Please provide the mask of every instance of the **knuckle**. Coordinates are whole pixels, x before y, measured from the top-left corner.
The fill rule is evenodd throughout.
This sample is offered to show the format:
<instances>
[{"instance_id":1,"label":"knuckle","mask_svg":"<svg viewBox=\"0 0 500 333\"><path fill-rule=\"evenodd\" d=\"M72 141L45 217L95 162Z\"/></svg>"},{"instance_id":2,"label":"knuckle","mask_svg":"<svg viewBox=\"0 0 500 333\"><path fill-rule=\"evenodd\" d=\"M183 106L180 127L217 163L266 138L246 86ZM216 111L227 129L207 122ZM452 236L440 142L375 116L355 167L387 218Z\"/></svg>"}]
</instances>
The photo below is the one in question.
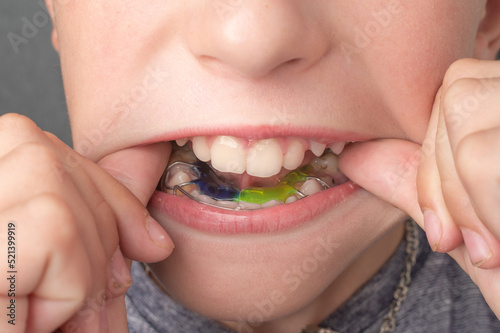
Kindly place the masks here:
<instances>
[{"instance_id":1,"label":"knuckle","mask_svg":"<svg viewBox=\"0 0 500 333\"><path fill-rule=\"evenodd\" d=\"M37 196L30 200L27 209L31 216L36 216L39 223L43 224L43 230L53 242L57 244L70 246L79 240L79 234L75 216L68 203L59 195L49 193L45 193Z\"/></svg>"},{"instance_id":2,"label":"knuckle","mask_svg":"<svg viewBox=\"0 0 500 333\"><path fill-rule=\"evenodd\" d=\"M467 97L474 93L474 89L481 84L481 80L474 78L459 78L452 83L447 90L446 95L459 100L461 98Z\"/></svg>"},{"instance_id":3,"label":"knuckle","mask_svg":"<svg viewBox=\"0 0 500 333\"><path fill-rule=\"evenodd\" d=\"M445 74L443 85L444 87L448 87L456 81L463 78L474 76L475 69L479 61L476 59L467 58L458 60L451 64Z\"/></svg>"},{"instance_id":4,"label":"knuckle","mask_svg":"<svg viewBox=\"0 0 500 333\"><path fill-rule=\"evenodd\" d=\"M445 117L467 117L474 111L477 109L482 101L480 91L482 84L481 80L470 78L460 78L453 82L448 88L443 98L443 104Z\"/></svg>"},{"instance_id":5,"label":"knuckle","mask_svg":"<svg viewBox=\"0 0 500 333\"><path fill-rule=\"evenodd\" d=\"M37 175L46 179L50 177L56 170L59 177L64 170L63 163L61 163L57 154L53 149L43 144L35 142L28 142L20 145L15 149L15 153L19 155L18 160L24 165L30 166L30 169L33 173L33 175Z\"/></svg>"},{"instance_id":6,"label":"knuckle","mask_svg":"<svg viewBox=\"0 0 500 333\"><path fill-rule=\"evenodd\" d=\"M9 113L4 115L0 116L0 131L13 131L20 132L18 131L25 132L32 132L35 130L39 130L36 124L29 118L23 115L18 114L14 113Z\"/></svg>"},{"instance_id":7,"label":"knuckle","mask_svg":"<svg viewBox=\"0 0 500 333\"><path fill-rule=\"evenodd\" d=\"M18 146L16 149L17 152L32 160L38 164L42 165L51 163L58 160L57 154L49 147L41 143L33 142L27 142Z\"/></svg>"}]
</instances>

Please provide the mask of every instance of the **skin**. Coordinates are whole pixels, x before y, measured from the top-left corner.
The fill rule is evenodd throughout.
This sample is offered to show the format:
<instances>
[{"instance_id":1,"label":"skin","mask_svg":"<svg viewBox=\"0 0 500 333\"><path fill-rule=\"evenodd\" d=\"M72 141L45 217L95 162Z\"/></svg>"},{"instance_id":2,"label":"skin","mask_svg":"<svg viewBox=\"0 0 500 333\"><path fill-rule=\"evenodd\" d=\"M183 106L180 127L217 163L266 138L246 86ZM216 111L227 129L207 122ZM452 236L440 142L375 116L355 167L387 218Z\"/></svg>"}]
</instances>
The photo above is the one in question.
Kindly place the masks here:
<instances>
[{"instance_id":1,"label":"skin","mask_svg":"<svg viewBox=\"0 0 500 333\"><path fill-rule=\"evenodd\" d=\"M496 219L498 207L498 165L500 146L500 121L496 107L500 99L500 66L494 62L470 60L455 62L463 58L493 59L500 46L500 1L461 1L393 2L374 0L358 4L329 1L176 2L150 1L147 6L133 1L48 1L55 27L52 41L60 54L75 151L20 116L11 115L0 118L0 181L2 185L0 214L5 220L24 221L18 229L28 247L20 247L19 257L29 281L19 281L20 331L48 332L62 325L68 332L75 326L85 331L126 331L123 295L131 281L124 257L153 263L158 278L176 300L233 328L250 327L256 332L287 332L321 320L344 302L384 264L403 237L401 222L407 213L427 230L431 246L438 251L450 253L479 286L493 310L500 315L498 280L500 272L500 227ZM356 132L372 141L350 145L340 157L341 171L364 188L346 202L295 229L278 234L225 237L198 233L156 214L157 225L144 209L168 161L170 144L162 142L183 137L192 130L197 136L214 128L255 128L255 135L279 136L283 128L324 133ZM283 274L309 258L324 235L332 236L335 249L307 278L299 271L300 285L293 290L282 280ZM275 301L274 308L255 320L249 315L274 292L281 292L285 302ZM479 258L472 239L484 239L490 252L486 258ZM478 98L476 112L459 112L472 96ZM388 11L388 21L371 32L381 10ZM372 35L360 42L359 30L368 29ZM177 246L172 253L172 243L164 228Z\"/></svg>"}]
</instances>

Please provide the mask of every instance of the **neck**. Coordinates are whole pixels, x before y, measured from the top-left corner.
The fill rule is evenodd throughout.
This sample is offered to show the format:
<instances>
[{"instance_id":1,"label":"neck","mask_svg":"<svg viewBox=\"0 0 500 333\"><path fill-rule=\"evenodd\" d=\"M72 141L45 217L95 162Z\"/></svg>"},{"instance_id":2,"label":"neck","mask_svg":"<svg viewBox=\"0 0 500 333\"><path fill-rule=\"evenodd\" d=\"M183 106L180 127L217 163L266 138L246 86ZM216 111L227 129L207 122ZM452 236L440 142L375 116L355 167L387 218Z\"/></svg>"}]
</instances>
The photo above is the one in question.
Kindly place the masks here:
<instances>
[{"instance_id":1,"label":"neck","mask_svg":"<svg viewBox=\"0 0 500 333\"><path fill-rule=\"evenodd\" d=\"M264 323L258 327L254 328L253 333L288 332L298 332L304 327L308 325L320 323L344 303L362 286L371 279L395 252L404 237L404 224L401 224L375 243L369 248L359 257L320 295L311 303L307 305L297 312L286 317L270 322ZM231 322L223 322L224 325L235 330L238 324Z\"/></svg>"}]
</instances>

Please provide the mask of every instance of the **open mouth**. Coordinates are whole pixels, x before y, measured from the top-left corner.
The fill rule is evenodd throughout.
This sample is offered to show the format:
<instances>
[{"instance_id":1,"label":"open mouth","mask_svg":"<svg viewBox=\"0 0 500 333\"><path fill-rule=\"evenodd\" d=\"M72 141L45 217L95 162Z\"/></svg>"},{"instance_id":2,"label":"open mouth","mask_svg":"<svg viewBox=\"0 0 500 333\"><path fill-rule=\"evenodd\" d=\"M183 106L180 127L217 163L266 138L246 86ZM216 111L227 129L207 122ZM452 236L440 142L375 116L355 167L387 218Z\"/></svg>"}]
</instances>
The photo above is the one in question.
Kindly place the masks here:
<instances>
[{"instance_id":1,"label":"open mouth","mask_svg":"<svg viewBox=\"0 0 500 333\"><path fill-rule=\"evenodd\" d=\"M176 140L168 165L160 182L159 189L163 192L180 197L184 197L213 207L231 210L256 210L294 202L323 191L346 183L348 179L338 169L338 156L343 150L345 143L326 144L302 138L277 138L252 141L230 136L206 136Z\"/></svg>"}]
</instances>

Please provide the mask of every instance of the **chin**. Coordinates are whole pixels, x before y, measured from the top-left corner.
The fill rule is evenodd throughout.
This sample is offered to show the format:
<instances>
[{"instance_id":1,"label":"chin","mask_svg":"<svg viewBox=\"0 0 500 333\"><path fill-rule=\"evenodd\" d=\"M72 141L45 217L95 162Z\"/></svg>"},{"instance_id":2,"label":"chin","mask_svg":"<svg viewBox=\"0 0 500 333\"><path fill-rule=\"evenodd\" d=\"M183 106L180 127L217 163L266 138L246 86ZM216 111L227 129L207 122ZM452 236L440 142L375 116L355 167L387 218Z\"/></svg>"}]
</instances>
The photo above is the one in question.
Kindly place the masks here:
<instances>
[{"instance_id":1,"label":"chin","mask_svg":"<svg viewBox=\"0 0 500 333\"><path fill-rule=\"evenodd\" d=\"M156 192L149 204L150 213L167 231L177 246L168 260L150 265L172 298L197 313L219 321L229 321L252 326L286 317L302 309L322 295L332 284L362 253L402 220L400 212L357 186L349 184L343 189L330 189L290 204L253 211L239 212L223 210L161 192ZM260 227L245 228L233 226L245 223L260 223ZM225 223L233 225L221 227ZM261 225L274 226L265 228Z\"/></svg>"}]
</instances>

